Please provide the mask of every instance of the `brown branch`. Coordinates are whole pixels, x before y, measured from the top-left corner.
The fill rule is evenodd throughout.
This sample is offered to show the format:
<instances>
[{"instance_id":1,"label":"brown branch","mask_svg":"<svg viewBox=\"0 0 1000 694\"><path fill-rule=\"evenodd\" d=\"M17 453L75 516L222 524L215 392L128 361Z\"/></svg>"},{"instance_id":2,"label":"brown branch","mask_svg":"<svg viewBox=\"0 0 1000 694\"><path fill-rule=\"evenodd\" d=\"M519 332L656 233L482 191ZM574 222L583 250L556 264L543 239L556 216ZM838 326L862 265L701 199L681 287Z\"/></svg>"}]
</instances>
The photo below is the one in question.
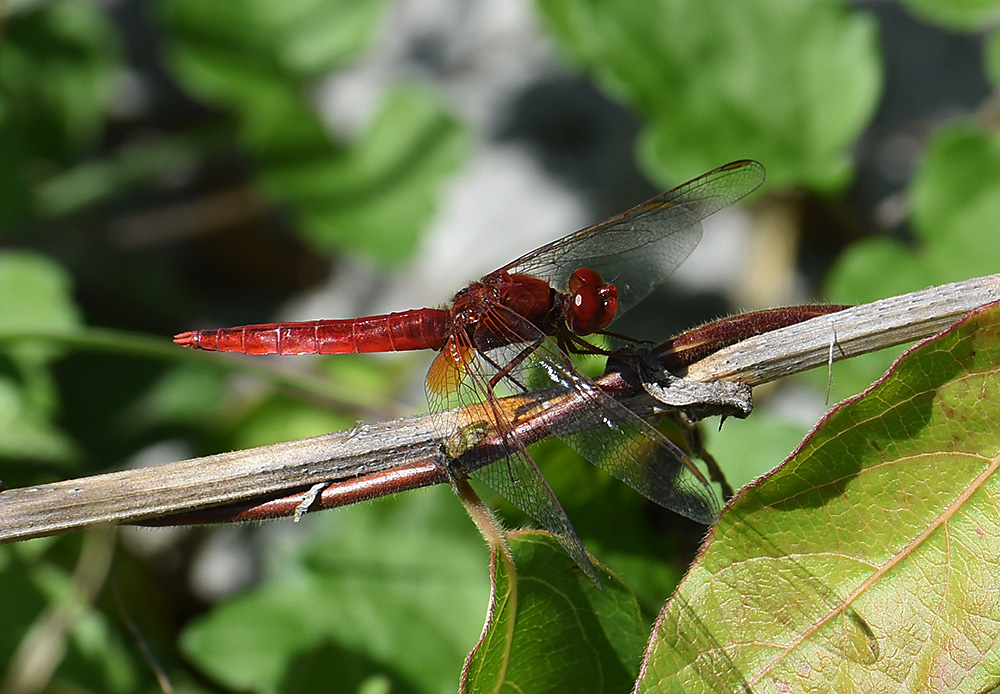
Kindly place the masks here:
<instances>
[{"instance_id":1,"label":"brown branch","mask_svg":"<svg viewBox=\"0 0 1000 694\"><path fill-rule=\"evenodd\" d=\"M828 363L832 344L834 361L928 338L947 328L968 312L982 305L1000 300L1000 273L926 289L873 302L753 337L714 353L689 367L683 377L696 381L735 380L754 386Z\"/></svg>"},{"instance_id":2,"label":"brown branch","mask_svg":"<svg viewBox=\"0 0 1000 694\"><path fill-rule=\"evenodd\" d=\"M433 416L424 415L357 427L349 431L134 470L128 470L32 487L6 490L0 493L0 543L67 532L103 523L149 523L202 509L244 503L251 505L309 489L319 483L333 483L343 489L342 503L384 494L386 475L397 475L396 491L446 481L447 473L438 463L441 445L440 424L455 432L470 422L468 413L455 410ZM686 368L686 378L699 381L732 380L755 385L828 363L832 344L834 360L931 337L977 306L1000 300L1000 275L992 275L903 295L860 306L752 337L712 354ZM658 407L650 397L626 391L629 405L643 416ZM526 400L521 396L510 399L513 406ZM232 507L224 517L233 518Z\"/></svg>"}]
</instances>

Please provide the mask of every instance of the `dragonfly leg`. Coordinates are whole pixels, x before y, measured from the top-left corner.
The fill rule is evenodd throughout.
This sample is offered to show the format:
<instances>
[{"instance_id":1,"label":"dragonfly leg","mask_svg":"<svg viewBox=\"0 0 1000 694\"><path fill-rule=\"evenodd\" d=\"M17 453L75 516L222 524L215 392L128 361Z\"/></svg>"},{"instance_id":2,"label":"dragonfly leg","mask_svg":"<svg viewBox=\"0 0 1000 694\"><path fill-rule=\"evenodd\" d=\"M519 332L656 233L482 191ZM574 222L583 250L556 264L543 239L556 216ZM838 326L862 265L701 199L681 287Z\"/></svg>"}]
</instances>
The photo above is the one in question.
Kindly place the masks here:
<instances>
[{"instance_id":1,"label":"dragonfly leg","mask_svg":"<svg viewBox=\"0 0 1000 694\"><path fill-rule=\"evenodd\" d=\"M454 490L491 550L497 553L507 565L508 572L513 574L514 568L513 556L509 546L504 528L489 507L485 504L466 479L453 477L451 481Z\"/></svg>"},{"instance_id":2,"label":"dragonfly leg","mask_svg":"<svg viewBox=\"0 0 1000 694\"><path fill-rule=\"evenodd\" d=\"M710 480L719 484L721 489L723 499L726 503L733 497L734 491L727 479L718 462L707 450L698 423L689 418L681 410L665 413L666 418L670 419L684 438L683 450L692 457L697 457L705 463Z\"/></svg>"},{"instance_id":3,"label":"dragonfly leg","mask_svg":"<svg viewBox=\"0 0 1000 694\"><path fill-rule=\"evenodd\" d=\"M621 349L605 349L597 346L582 337L566 330L564 334L560 334L557 338L560 349L571 354L592 355L613 357L623 354ZM653 342L646 340L640 340L618 333L603 330L593 334L598 334L615 339L633 346L632 350L624 352L626 354L631 355L639 350L641 345L648 345L651 349Z\"/></svg>"},{"instance_id":4,"label":"dragonfly leg","mask_svg":"<svg viewBox=\"0 0 1000 694\"><path fill-rule=\"evenodd\" d=\"M500 366L483 353L483 358L494 367L498 370L489 381L489 388L491 392L502 379L507 378L519 388L524 391L528 390L525 386L516 380L512 375L514 371L528 356L541 346L544 341L544 336L526 346L505 365Z\"/></svg>"},{"instance_id":5,"label":"dragonfly leg","mask_svg":"<svg viewBox=\"0 0 1000 694\"><path fill-rule=\"evenodd\" d=\"M615 352L598 347L579 336L567 331L563 334L560 334L557 338L558 347L568 354L607 356L611 356Z\"/></svg>"}]
</instances>

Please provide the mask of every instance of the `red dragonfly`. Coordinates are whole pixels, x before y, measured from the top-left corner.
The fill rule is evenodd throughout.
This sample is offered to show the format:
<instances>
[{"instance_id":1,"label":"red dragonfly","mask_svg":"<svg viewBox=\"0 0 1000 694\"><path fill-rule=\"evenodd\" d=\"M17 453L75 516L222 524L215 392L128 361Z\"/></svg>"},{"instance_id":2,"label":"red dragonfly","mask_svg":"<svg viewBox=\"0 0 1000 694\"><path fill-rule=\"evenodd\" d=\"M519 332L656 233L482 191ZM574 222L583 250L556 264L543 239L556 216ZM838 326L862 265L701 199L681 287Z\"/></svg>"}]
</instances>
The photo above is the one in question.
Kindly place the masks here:
<instances>
[{"instance_id":1,"label":"red dragonfly","mask_svg":"<svg viewBox=\"0 0 1000 694\"><path fill-rule=\"evenodd\" d=\"M570 433L564 417L555 417L548 428L592 462L653 501L697 521L710 524L719 510L718 500L705 476L676 445L581 374L568 354L610 354L584 337L610 334L605 331L614 319L643 299L692 252L702 236L701 220L755 190L764 181L764 168L753 160L729 163L616 216L545 245L492 272L457 293L448 309L425 308L362 318L262 324L184 332L173 337L177 344L206 350L260 354L328 354L432 349L438 351L424 383L432 411L464 405L475 413L471 421L493 429L504 443L506 460L475 470L472 474L538 522L562 543L579 566L597 583L597 576L566 514L514 430L510 417L497 402L500 395L553 387L579 399L592 412L599 412L603 425L591 431ZM442 440L454 441L455 431L442 424Z\"/></svg>"}]
</instances>

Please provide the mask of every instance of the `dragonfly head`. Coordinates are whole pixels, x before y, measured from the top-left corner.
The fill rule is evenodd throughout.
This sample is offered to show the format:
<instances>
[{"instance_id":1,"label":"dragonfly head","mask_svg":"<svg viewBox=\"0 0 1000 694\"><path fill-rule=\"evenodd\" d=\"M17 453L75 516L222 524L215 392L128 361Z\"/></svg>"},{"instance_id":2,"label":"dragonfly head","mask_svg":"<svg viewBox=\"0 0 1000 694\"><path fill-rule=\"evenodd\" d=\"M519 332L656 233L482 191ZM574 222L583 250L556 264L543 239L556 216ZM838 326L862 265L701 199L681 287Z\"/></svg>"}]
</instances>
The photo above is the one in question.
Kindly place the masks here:
<instances>
[{"instance_id":1,"label":"dragonfly head","mask_svg":"<svg viewBox=\"0 0 1000 694\"><path fill-rule=\"evenodd\" d=\"M570 330L577 335L587 335L603 329L611 323L618 310L618 290L613 284L605 284L599 272L589 268L581 268L574 271L569 278L570 299L568 304L566 321Z\"/></svg>"}]
</instances>

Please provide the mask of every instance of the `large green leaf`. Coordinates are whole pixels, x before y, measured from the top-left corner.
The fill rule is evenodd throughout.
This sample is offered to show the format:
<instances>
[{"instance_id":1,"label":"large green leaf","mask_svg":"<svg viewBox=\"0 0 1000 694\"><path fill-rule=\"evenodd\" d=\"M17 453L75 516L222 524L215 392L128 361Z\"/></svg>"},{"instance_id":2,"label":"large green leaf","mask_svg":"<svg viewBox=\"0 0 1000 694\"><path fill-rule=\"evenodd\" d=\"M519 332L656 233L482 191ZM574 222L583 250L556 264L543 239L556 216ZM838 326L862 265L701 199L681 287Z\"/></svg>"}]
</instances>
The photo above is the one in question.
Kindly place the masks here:
<instances>
[{"instance_id":1,"label":"large green leaf","mask_svg":"<svg viewBox=\"0 0 1000 694\"><path fill-rule=\"evenodd\" d=\"M1000 662L1000 589L995 570L1000 561L999 476L994 474L1000 462L1000 311L995 305L974 313L943 334L909 351L871 390L835 408L781 468L743 491L724 513L697 562L659 618L639 691L782 691L890 692L935 690L982 692L996 685Z\"/></svg>"},{"instance_id":2,"label":"large green leaf","mask_svg":"<svg viewBox=\"0 0 1000 694\"><path fill-rule=\"evenodd\" d=\"M836 1L751 0L735 3L724 0L654 0L638 4L604 1L539 0L539 5L562 49L575 61L591 71L599 83L637 112L647 124L640 145L641 160L654 177L667 181L685 180L721 163L748 156L767 163L769 186L784 187L803 184L820 188L841 186L848 177L848 150L874 112L881 89L881 72L874 21Z\"/></svg>"},{"instance_id":3,"label":"large green leaf","mask_svg":"<svg viewBox=\"0 0 1000 694\"><path fill-rule=\"evenodd\" d=\"M508 535L517 568L512 574L506 562L494 560L492 567L492 595L486 626L481 639L467 660L461 692L622 692L629 688L637 673L638 658L647 630L635 598L625 585L606 571L601 572L604 589L598 590L549 534L537 532L519 532Z\"/></svg>"}]
</instances>

